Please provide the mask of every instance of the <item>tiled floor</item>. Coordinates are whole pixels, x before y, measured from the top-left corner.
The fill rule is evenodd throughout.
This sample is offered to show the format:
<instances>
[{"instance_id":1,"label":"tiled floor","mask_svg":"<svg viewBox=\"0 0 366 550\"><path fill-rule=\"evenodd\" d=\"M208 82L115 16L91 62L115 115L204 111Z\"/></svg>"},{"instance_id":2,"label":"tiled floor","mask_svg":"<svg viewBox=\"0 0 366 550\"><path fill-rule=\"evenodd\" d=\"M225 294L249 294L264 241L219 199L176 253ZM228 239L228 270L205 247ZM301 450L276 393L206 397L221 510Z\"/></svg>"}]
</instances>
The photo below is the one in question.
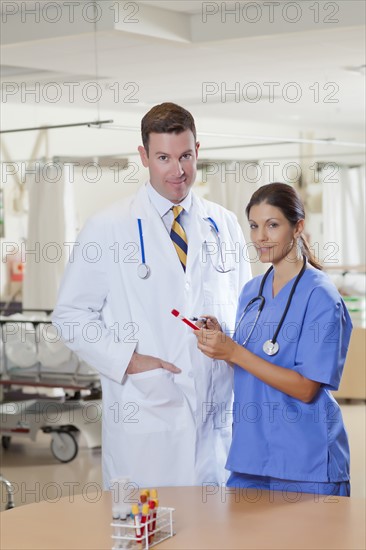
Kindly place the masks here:
<instances>
[{"instance_id":1,"label":"tiled floor","mask_svg":"<svg viewBox=\"0 0 366 550\"><path fill-rule=\"evenodd\" d=\"M100 467L101 453L100 449L88 449L81 440L79 453L75 460L66 464L59 463L52 455L50 449L50 436L40 432L37 442L32 442L28 439L13 439L8 450L1 449L0 462L0 472L14 484L14 498L16 506L44 500L56 501L63 496L70 496L82 493L88 498L88 494L102 489L101 471ZM351 450L351 472L352 496L359 497L366 497L365 471L366 461L365 457L366 407L364 403L341 405L344 419L349 435ZM6 497L1 487L1 511L5 508Z\"/></svg>"}]
</instances>

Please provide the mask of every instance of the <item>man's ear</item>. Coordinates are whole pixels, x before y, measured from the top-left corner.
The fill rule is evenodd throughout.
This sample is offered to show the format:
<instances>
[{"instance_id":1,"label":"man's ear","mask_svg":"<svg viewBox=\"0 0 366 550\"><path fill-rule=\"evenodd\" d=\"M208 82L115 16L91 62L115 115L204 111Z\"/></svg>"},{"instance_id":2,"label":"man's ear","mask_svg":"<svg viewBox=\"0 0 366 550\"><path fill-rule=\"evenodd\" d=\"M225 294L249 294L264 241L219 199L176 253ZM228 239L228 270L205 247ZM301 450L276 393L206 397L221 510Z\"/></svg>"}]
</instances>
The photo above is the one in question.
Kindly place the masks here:
<instances>
[{"instance_id":1,"label":"man's ear","mask_svg":"<svg viewBox=\"0 0 366 550\"><path fill-rule=\"evenodd\" d=\"M139 155L140 153L140 158L142 163L145 168L148 168L149 164L149 160L148 155L146 150L143 146L139 146L138 149Z\"/></svg>"},{"instance_id":2,"label":"man's ear","mask_svg":"<svg viewBox=\"0 0 366 550\"><path fill-rule=\"evenodd\" d=\"M196 142L196 149L195 147L196 154L196 158L198 158L198 151L200 147L200 142Z\"/></svg>"}]
</instances>

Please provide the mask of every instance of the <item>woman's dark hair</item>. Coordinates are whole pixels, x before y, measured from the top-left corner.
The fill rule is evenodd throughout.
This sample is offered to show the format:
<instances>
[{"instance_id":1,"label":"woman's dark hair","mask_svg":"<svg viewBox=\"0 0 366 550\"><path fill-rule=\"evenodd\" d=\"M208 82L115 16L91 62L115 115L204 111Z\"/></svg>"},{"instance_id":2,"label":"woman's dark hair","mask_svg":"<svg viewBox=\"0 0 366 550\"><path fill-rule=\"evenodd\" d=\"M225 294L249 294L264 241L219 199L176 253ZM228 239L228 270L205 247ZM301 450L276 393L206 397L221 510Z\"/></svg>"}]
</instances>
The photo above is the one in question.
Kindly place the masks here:
<instances>
[{"instance_id":1,"label":"woman's dark hair","mask_svg":"<svg viewBox=\"0 0 366 550\"><path fill-rule=\"evenodd\" d=\"M246 215L249 220L250 211L252 207L261 203L266 203L279 209L294 228L299 220L305 219L305 213L304 206L301 199L293 187L283 183L272 183L260 187L252 196L246 208ZM301 251L306 257L311 265L317 269L322 270L322 266L317 260L311 251L308 243L303 235L300 235L300 243Z\"/></svg>"}]
</instances>

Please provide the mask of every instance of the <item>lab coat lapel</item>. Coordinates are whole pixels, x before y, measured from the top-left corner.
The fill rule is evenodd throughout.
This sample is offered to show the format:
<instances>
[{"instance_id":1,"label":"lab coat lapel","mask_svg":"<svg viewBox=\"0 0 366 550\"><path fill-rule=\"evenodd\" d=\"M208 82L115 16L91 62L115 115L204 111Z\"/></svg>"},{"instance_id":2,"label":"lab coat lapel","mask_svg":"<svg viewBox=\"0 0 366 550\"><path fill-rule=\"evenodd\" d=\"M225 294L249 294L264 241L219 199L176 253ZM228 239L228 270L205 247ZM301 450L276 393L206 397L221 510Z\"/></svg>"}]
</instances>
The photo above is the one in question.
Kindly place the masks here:
<instances>
[{"instance_id":1,"label":"lab coat lapel","mask_svg":"<svg viewBox=\"0 0 366 550\"><path fill-rule=\"evenodd\" d=\"M166 263L175 270L177 276L184 276L184 272L173 244L169 235L159 214L151 203L147 193L145 185L140 188L131 205L131 211L132 223L136 225L136 233L137 231L137 218L143 219L143 235L145 247L146 262L151 265L152 261L152 253L156 259L158 259L158 265L162 262Z\"/></svg>"},{"instance_id":2,"label":"lab coat lapel","mask_svg":"<svg viewBox=\"0 0 366 550\"><path fill-rule=\"evenodd\" d=\"M188 244L187 270L188 272L198 256L202 254L202 246L205 241L209 240L211 231L210 225L207 219L209 215L202 201L194 194L193 195L192 207L190 212L191 220L191 227Z\"/></svg>"},{"instance_id":3,"label":"lab coat lapel","mask_svg":"<svg viewBox=\"0 0 366 550\"><path fill-rule=\"evenodd\" d=\"M131 215L136 221L138 218L148 220L154 210L150 202L146 188L146 184L140 187L137 193L133 198L131 205Z\"/></svg>"}]
</instances>

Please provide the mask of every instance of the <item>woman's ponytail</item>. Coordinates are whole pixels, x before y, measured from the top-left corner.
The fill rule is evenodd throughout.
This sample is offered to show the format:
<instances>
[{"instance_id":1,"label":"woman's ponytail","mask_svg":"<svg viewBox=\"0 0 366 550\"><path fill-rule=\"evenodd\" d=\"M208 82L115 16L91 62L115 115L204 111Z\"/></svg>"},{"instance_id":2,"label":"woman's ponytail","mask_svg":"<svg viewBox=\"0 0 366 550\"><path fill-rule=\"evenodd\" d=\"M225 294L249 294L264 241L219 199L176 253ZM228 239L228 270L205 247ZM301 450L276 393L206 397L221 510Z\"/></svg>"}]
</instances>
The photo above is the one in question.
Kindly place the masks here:
<instances>
[{"instance_id":1,"label":"woman's ponytail","mask_svg":"<svg viewBox=\"0 0 366 550\"><path fill-rule=\"evenodd\" d=\"M303 235L300 235L299 239L301 252L305 255L309 263L315 268L319 270L323 270L323 268L321 264L320 264L311 250L307 241Z\"/></svg>"}]
</instances>

